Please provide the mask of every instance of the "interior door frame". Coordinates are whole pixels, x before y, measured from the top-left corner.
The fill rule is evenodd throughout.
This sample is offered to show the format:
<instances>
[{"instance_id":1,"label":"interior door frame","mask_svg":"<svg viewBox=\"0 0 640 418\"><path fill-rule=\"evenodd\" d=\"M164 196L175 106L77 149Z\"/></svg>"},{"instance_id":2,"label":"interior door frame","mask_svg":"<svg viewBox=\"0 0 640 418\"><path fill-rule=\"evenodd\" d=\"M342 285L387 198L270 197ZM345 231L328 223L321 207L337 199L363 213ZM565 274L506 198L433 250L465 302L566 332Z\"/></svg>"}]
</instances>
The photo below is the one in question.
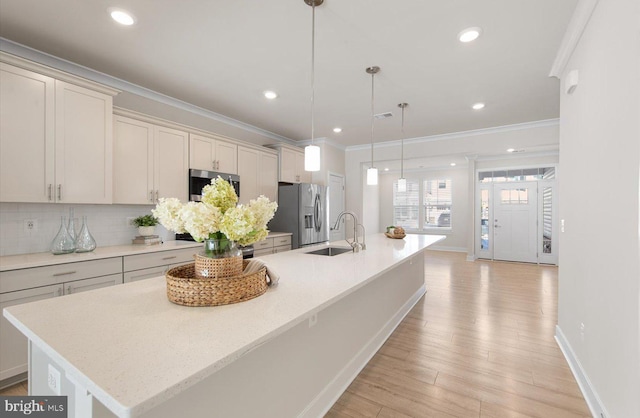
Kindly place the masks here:
<instances>
[{"instance_id":1,"label":"interior door frame","mask_svg":"<svg viewBox=\"0 0 640 418\"><path fill-rule=\"evenodd\" d=\"M346 186L346 180L344 174L328 171L327 174L327 186L329 190L327 194L328 198L328 210L329 216L328 216L330 225L329 236L329 241L340 240L345 239L345 223L339 230L334 232L331 228L333 227L332 221L331 204L331 177L338 177L342 179L342 211L344 211L346 206L346 194L345 190Z\"/></svg>"}]
</instances>

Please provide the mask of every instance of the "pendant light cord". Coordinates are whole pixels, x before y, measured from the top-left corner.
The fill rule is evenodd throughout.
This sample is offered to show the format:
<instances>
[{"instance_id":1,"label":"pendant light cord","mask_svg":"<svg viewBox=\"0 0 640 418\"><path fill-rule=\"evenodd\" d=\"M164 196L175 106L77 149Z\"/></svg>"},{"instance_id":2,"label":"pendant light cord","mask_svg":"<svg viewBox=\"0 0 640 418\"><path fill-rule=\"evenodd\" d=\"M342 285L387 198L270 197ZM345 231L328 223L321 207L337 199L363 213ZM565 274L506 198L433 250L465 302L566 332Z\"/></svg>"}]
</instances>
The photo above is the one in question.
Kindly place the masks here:
<instances>
[{"instance_id":1,"label":"pendant light cord","mask_svg":"<svg viewBox=\"0 0 640 418\"><path fill-rule=\"evenodd\" d=\"M373 168L374 152L374 97L374 80L375 72L372 72L371 77L372 75L372 81L371 108L371 168Z\"/></svg>"},{"instance_id":2,"label":"pendant light cord","mask_svg":"<svg viewBox=\"0 0 640 418\"><path fill-rule=\"evenodd\" d=\"M401 178L404 178L403 171L403 160L404 150L403 152L404 138L405 135L404 130L404 118L405 106L402 106L402 125L401 132L402 136L401 141Z\"/></svg>"},{"instance_id":3,"label":"pendant light cord","mask_svg":"<svg viewBox=\"0 0 640 418\"><path fill-rule=\"evenodd\" d=\"M315 0L314 0L312 6L312 43L311 50L312 54L311 61L311 82L312 86L311 105L311 145L313 145L314 139L314 119L315 85Z\"/></svg>"}]
</instances>

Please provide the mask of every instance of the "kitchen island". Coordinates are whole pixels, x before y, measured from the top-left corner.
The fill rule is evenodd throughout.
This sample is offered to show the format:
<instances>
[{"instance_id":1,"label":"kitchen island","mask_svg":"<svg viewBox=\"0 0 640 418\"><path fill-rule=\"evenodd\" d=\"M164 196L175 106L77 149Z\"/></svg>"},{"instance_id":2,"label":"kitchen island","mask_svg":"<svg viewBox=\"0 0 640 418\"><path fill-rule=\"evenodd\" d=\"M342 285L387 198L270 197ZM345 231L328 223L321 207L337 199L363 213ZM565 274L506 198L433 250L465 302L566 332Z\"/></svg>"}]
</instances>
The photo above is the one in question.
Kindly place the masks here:
<instances>
[{"instance_id":1,"label":"kitchen island","mask_svg":"<svg viewBox=\"0 0 640 418\"><path fill-rule=\"evenodd\" d=\"M430 245L441 240L444 236L408 235L402 240L388 239L383 234L367 235L367 251L329 256L307 254L323 245L262 257L280 277L280 283L258 298L237 304L205 308L177 306L167 300L164 276L118 286L10 307L4 310L5 317L29 338L29 394L34 395L53 395L57 393L68 396L69 417L110 417L115 416L184 417L269 417L322 416L331 406L388 337L406 314L425 292L423 251ZM345 246L343 240L332 245Z\"/></svg>"}]
</instances>

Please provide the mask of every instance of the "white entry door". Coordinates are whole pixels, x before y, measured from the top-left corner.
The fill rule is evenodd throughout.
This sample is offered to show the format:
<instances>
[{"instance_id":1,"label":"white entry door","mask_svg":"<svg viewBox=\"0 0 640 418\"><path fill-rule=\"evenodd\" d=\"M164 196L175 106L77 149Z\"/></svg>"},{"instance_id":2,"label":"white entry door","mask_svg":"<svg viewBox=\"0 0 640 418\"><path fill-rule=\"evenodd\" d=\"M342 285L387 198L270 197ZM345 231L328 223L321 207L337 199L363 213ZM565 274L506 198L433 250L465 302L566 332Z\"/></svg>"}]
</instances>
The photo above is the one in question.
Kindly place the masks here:
<instances>
[{"instance_id":1,"label":"white entry door","mask_svg":"<svg viewBox=\"0 0 640 418\"><path fill-rule=\"evenodd\" d=\"M511 182L507 183L494 184L493 194L494 198L493 224L494 246L494 259L498 260L528 262L537 262L537 217L538 213L537 198L537 182Z\"/></svg>"},{"instance_id":2,"label":"white entry door","mask_svg":"<svg viewBox=\"0 0 640 418\"><path fill-rule=\"evenodd\" d=\"M332 229L338 216L344 209L344 176L331 173L329 176L329 212L330 226ZM337 230L330 229L330 241L344 240L345 236L345 232L344 217L342 223Z\"/></svg>"}]
</instances>

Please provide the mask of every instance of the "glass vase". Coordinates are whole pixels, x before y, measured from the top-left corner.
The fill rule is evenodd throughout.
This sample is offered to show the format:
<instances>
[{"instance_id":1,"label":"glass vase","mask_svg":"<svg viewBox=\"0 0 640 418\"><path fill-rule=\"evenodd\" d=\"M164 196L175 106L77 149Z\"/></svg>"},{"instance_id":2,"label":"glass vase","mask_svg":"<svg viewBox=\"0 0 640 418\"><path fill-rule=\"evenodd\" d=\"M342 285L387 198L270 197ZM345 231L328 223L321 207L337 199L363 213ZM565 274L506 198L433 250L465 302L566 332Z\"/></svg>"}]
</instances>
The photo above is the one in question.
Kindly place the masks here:
<instances>
[{"instance_id":1,"label":"glass vase","mask_svg":"<svg viewBox=\"0 0 640 418\"><path fill-rule=\"evenodd\" d=\"M59 230L57 234L53 240L50 247L51 252L55 255L73 253L76 249L75 241L71 237L68 232L67 227L66 217L62 215L61 220L61 225Z\"/></svg>"},{"instance_id":2,"label":"glass vase","mask_svg":"<svg viewBox=\"0 0 640 418\"><path fill-rule=\"evenodd\" d=\"M73 208L69 208L69 220L67 228L67 230L71 238L75 241L77 237L75 230L75 225L74 210Z\"/></svg>"},{"instance_id":3,"label":"glass vase","mask_svg":"<svg viewBox=\"0 0 640 418\"><path fill-rule=\"evenodd\" d=\"M243 266L242 251L237 247L235 242L226 238L221 239L204 239L204 251L196 256L194 270L196 277L201 278L228 278L240 276L243 270Z\"/></svg>"},{"instance_id":4,"label":"glass vase","mask_svg":"<svg viewBox=\"0 0 640 418\"><path fill-rule=\"evenodd\" d=\"M89 252L95 250L96 246L96 242L90 233L87 224L87 216L83 216L83 223L80 231L77 237L76 242L76 252Z\"/></svg>"}]
</instances>

